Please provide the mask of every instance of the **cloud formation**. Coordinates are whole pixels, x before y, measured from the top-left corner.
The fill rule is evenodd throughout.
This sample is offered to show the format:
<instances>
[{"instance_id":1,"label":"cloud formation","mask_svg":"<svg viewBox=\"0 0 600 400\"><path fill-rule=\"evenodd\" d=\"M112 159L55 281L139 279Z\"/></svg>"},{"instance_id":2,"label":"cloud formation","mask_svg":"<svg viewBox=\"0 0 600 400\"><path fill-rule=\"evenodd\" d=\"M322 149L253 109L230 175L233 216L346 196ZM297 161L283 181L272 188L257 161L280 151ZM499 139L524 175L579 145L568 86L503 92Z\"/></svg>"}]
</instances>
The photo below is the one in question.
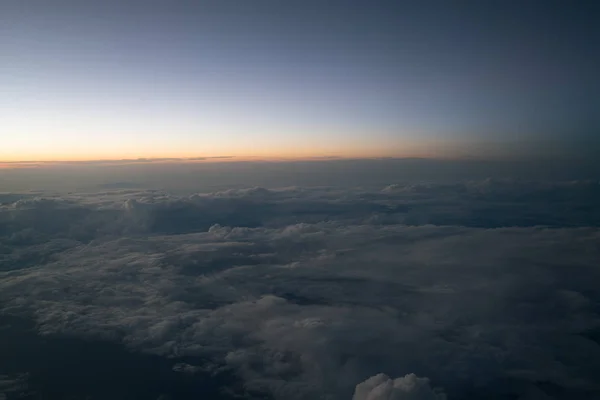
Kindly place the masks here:
<instances>
[{"instance_id":1,"label":"cloud formation","mask_svg":"<svg viewBox=\"0 0 600 400\"><path fill-rule=\"evenodd\" d=\"M353 400L446 400L446 395L432 389L427 378L420 378L413 374L409 374L401 378L391 379L386 374L378 374L357 385L354 393Z\"/></svg>"},{"instance_id":2,"label":"cloud formation","mask_svg":"<svg viewBox=\"0 0 600 400\"><path fill-rule=\"evenodd\" d=\"M185 377L227 369L243 379L245 395L265 393L277 399L445 399L515 398L592 399L600 393L597 377L600 366L598 263L600 256L597 202L600 196L597 182L544 183L491 180L441 185L394 185L378 190L321 188L237 189L183 196L156 191L127 190L54 196L6 195L0 210L0 304L2 313L35 320L40 335L62 335L121 343L134 352L173 358L173 372Z\"/></svg>"}]
</instances>

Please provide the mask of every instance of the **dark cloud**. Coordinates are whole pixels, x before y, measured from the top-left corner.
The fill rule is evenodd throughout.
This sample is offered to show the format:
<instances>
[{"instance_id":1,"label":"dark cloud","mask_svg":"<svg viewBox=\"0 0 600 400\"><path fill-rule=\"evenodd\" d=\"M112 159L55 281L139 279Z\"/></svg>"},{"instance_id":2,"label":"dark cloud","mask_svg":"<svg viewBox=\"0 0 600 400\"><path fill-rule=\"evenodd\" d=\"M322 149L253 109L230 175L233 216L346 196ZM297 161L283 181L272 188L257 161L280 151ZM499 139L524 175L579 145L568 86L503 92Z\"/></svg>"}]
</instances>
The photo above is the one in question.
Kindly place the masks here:
<instances>
[{"instance_id":1,"label":"dark cloud","mask_svg":"<svg viewBox=\"0 0 600 400\"><path fill-rule=\"evenodd\" d=\"M124 159L115 159L75 161L62 160L58 161L0 161L1 165L8 168L37 167L35 168L47 167L82 166L114 166L134 164L165 163L186 163L198 161L229 159L233 159L233 156L214 156L212 157L197 157L177 158L173 157L169 158L146 158Z\"/></svg>"},{"instance_id":2,"label":"dark cloud","mask_svg":"<svg viewBox=\"0 0 600 400\"><path fill-rule=\"evenodd\" d=\"M28 388L27 380L30 377L26 374L8 374L6 375L0 375L0 400L4 400L15 397L16 398L22 398L27 396L31 394Z\"/></svg>"},{"instance_id":3,"label":"dark cloud","mask_svg":"<svg viewBox=\"0 0 600 400\"><path fill-rule=\"evenodd\" d=\"M113 399L204 398L227 400L243 398L252 399L244 390L240 382L228 369L203 369L172 359L129 351L116 343L107 341L89 341L70 336L38 336L27 321L16 318L2 317L0 321L2 329L0 333L2 356L0 368L7 371L29 370L28 374L10 373L0 377L0 399ZM198 360L188 359L187 362L202 362Z\"/></svg>"},{"instance_id":4,"label":"dark cloud","mask_svg":"<svg viewBox=\"0 0 600 400\"><path fill-rule=\"evenodd\" d=\"M157 377L149 393L187 399L190 392L176 392L188 380L203 382L224 378L217 386L222 397L224 388L247 397L266 395L279 399L457 399L597 399L600 370L600 292L596 284L600 278L599 187L596 181L543 183L500 180L486 180L447 184L394 184L378 190L292 187L279 189L249 188L179 196L160 191L129 190L10 198L0 208L0 305L2 314L33 321L37 333L49 339L52 350L78 348L80 341L128 349L132 357L152 357L160 368L147 374ZM41 357L0 374L49 373L37 367ZM84 381L78 393L97 390L96 381ZM91 370L110 376L108 359L105 366L90 365ZM161 377L177 384L160 387ZM15 338L14 349L26 346Z\"/></svg>"}]
</instances>

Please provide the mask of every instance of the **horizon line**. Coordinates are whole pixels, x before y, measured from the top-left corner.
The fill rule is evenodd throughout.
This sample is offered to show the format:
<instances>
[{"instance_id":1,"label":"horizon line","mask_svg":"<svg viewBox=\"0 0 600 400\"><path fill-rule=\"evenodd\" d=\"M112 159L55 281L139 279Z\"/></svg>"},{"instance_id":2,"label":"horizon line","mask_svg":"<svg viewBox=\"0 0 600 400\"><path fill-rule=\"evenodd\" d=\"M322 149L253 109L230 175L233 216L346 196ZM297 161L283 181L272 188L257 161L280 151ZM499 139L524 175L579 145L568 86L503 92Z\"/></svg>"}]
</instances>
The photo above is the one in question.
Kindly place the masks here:
<instances>
[{"instance_id":1,"label":"horizon line","mask_svg":"<svg viewBox=\"0 0 600 400\"><path fill-rule=\"evenodd\" d=\"M145 164L174 164L220 162L282 162L305 161L352 160L373 160L396 159L443 159L439 157L391 156L366 156L362 157L358 156L343 156L327 155L329 156L288 157L282 156L278 157L246 156L210 156L188 157L150 157L103 159L71 160L66 159L60 160L0 160L0 169L9 168L32 168L50 166L86 165L95 166L111 166Z\"/></svg>"},{"instance_id":2,"label":"horizon line","mask_svg":"<svg viewBox=\"0 0 600 400\"><path fill-rule=\"evenodd\" d=\"M180 157L153 157L84 159L73 160L65 159L51 160L47 159L31 160L0 160L0 169L41 168L46 167L79 165L98 166L115 166L153 164L174 164L232 162L282 162L313 161L390 160L415 160L448 161L488 161L549 160L557 161L564 158L569 159L569 157L553 155L541 155L525 157L516 155L510 156L477 156L468 154L449 156L438 155L433 155L396 156L342 156L334 155L312 156L239 156L228 155L214 156Z\"/></svg>"}]
</instances>

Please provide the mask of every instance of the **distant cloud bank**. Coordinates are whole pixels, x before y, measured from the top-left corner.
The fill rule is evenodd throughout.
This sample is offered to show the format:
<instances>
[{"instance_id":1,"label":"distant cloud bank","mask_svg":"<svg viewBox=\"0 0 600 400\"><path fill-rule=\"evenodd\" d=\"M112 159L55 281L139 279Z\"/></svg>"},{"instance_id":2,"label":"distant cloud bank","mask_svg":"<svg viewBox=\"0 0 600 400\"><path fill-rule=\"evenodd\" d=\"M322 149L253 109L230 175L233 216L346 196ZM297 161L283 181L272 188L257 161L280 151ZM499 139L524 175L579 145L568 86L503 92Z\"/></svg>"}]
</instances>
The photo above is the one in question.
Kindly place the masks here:
<instances>
[{"instance_id":1,"label":"distant cloud bank","mask_svg":"<svg viewBox=\"0 0 600 400\"><path fill-rule=\"evenodd\" d=\"M230 156L214 156L212 157L199 157L177 158L146 158L124 159L87 160L79 160L71 161L67 160L45 161L4 161L0 160L0 168L29 168L40 167L63 166L81 165L98 166L113 166L135 164L166 163L187 163L203 161L224 160L234 159L236 157Z\"/></svg>"}]
</instances>

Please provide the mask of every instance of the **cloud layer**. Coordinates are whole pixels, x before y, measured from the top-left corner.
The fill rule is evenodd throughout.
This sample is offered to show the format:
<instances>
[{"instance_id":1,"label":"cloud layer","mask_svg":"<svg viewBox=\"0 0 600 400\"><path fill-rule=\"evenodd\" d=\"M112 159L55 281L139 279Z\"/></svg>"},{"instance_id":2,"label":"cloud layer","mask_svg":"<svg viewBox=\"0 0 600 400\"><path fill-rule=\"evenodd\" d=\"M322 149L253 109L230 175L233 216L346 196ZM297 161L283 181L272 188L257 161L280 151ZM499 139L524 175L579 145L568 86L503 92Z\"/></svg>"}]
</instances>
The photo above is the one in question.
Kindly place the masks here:
<instances>
[{"instance_id":1,"label":"cloud layer","mask_svg":"<svg viewBox=\"0 0 600 400\"><path fill-rule=\"evenodd\" d=\"M177 359L175 371L186 376L202 371L228 370L243 379L245 394L264 393L277 399L486 399L590 399L598 396L600 365L600 291L597 287L600 234L600 185L589 181L549 183L488 180L450 184L390 185L379 190L319 188L235 189L180 197L157 191L108 191L100 193L51 196L12 193L0 195L0 306L3 314L33 319L41 335L64 335L123 344L135 352Z\"/></svg>"}]
</instances>

